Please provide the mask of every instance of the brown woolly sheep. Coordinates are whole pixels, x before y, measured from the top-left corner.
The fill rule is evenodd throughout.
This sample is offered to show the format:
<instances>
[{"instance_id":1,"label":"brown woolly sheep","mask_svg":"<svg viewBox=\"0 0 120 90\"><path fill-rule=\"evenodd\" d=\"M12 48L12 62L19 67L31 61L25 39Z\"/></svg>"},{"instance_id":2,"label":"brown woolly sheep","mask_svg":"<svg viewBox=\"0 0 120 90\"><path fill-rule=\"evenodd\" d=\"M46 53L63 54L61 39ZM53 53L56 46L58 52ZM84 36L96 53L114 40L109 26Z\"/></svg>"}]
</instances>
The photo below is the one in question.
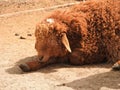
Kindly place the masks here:
<instances>
[{"instance_id":1,"label":"brown woolly sheep","mask_svg":"<svg viewBox=\"0 0 120 90\"><path fill-rule=\"evenodd\" d=\"M110 62L116 63L113 67L113 69L120 69L120 17L120 9L119 4L120 6L120 0L90 0L92 1L87 1L78 5L76 5L68 9L64 10L59 10L54 12L39 23L36 27L35 35L36 37L36 42L35 47L38 53L38 56L39 60L31 61L33 62L28 62L25 64L21 64L20 67L23 71L31 71L36 70L47 65L55 63L67 63L75 65L80 65L97 63L109 61Z\"/></svg>"}]
</instances>

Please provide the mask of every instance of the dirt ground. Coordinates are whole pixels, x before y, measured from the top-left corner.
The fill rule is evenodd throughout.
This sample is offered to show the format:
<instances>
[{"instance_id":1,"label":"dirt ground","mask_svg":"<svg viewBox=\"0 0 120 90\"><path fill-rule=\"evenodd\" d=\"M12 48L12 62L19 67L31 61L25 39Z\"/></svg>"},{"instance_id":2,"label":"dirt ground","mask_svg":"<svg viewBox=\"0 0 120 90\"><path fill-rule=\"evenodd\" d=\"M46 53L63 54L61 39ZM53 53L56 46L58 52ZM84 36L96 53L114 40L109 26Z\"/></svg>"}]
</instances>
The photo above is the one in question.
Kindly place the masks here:
<instances>
[{"instance_id":1,"label":"dirt ground","mask_svg":"<svg viewBox=\"0 0 120 90\"><path fill-rule=\"evenodd\" d=\"M100 64L94 65L76 66L61 64L52 65L41 69L37 71L33 72L27 73L22 72L18 66L19 64L27 61L36 59L37 54L34 47L35 41L34 32L36 23L40 21L42 17L43 17L49 13L50 12L40 11L36 11L38 12L27 13L4 17L0 17L0 90L120 90L120 72L118 71L111 71L111 64ZM43 7L46 5L42 4L44 6L40 6L40 2L39 4L34 3L34 7L30 5L33 5L31 4L20 4L18 5L18 2L14 2L14 4L19 6L16 6L20 8L12 7L15 6L11 4L12 0L0 0L0 15L7 13L10 13L22 10L33 9ZM50 0L54 2L50 5L46 4L49 6L70 2L74 2L74 0L60 0ZM36 0L36 2L39 2L43 0L41 0ZM26 2L27 3L27 1L31 1L34 2L32 0L26 0ZM25 1L23 0L17 0L20 1Z\"/></svg>"}]
</instances>

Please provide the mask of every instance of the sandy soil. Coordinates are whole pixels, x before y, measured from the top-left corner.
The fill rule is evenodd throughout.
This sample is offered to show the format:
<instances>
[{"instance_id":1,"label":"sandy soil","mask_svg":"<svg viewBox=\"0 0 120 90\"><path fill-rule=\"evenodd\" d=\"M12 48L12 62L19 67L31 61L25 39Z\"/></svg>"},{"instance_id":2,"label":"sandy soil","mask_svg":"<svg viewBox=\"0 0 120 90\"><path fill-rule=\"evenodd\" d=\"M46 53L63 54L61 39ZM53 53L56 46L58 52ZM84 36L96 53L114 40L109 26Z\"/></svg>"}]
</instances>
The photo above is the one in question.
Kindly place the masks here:
<instances>
[{"instance_id":1,"label":"sandy soil","mask_svg":"<svg viewBox=\"0 0 120 90\"><path fill-rule=\"evenodd\" d=\"M120 72L118 71L111 71L111 64L102 64L92 65L78 66L74 66L62 64L52 65L39 70L34 72L26 73L22 72L19 68L18 65L29 60L34 60L36 57L36 52L34 48L35 41L34 32L36 23L49 12L45 12L44 11L40 12L37 12L22 14L17 15L8 17L0 17L0 90L120 90ZM12 12L13 7L9 8L4 8L5 12L1 12L1 14L7 13L6 9L7 10L11 12ZM20 39L20 37L26 38L24 39ZM14 8L17 10L19 9ZM34 6L37 7L37 6L38 5ZM23 9L22 7L21 10Z\"/></svg>"}]
</instances>

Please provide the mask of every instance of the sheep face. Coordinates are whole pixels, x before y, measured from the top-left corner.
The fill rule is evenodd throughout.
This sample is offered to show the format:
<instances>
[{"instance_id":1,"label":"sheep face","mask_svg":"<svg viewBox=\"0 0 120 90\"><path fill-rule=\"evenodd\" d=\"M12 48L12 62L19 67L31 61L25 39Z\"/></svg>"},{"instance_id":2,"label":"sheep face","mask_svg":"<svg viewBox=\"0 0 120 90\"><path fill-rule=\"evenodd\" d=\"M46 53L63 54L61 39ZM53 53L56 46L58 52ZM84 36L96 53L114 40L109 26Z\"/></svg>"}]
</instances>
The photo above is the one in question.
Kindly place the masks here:
<instances>
[{"instance_id":1,"label":"sheep face","mask_svg":"<svg viewBox=\"0 0 120 90\"><path fill-rule=\"evenodd\" d=\"M49 58L54 57L60 57L66 55L67 51L71 52L70 45L69 47L69 42L65 33L64 31L64 33L59 31L60 30L56 30L54 24L48 23L41 23L37 25L35 34L36 38L36 42L35 47L38 53L38 56L41 60L41 62L45 62L49 60ZM52 20L51 22L53 22Z\"/></svg>"}]
</instances>

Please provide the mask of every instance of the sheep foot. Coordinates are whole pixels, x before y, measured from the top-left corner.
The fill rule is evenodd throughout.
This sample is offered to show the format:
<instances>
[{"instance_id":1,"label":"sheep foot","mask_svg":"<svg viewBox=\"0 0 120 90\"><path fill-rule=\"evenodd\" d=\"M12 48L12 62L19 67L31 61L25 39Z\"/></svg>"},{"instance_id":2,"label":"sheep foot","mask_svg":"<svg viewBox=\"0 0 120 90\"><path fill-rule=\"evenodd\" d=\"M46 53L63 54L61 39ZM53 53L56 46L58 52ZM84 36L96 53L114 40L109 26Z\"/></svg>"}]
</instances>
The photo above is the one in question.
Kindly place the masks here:
<instances>
[{"instance_id":1,"label":"sheep foot","mask_svg":"<svg viewBox=\"0 0 120 90\"><path fill-rule=\"evenodd\" d=\"M27 62L23 64L20 64L19 67L20 67L22 71L26 72L35 71L41 68L51 64L59 63L57 59L53 58L51 58L47 61L45 62L41 62L41 59L43 58L32 61Z\"/></svg>"},{"instance_id":2,"label":"sheep foot","mask_svg":"<svg viewBox=\"0 0 120 90\"><path fill-rule=\"evenodd\" d=\"M120 70L120 60L118 60L112 67L113 70Z\"/></svg>"},{"instance_id":3,"label":"sheep foot","mask_svg":"<svg viewBox=\"0 0 120 90\"><path fill-rule=\"evenodd\" d=\"M41 63L37 60L34 60L34 61L23 63L25 64L20 64L19 67L20 67L22 71L27 72L34 71L39 69L47 65L45 64L47 63Z\"/></svg>"}]
</instances>

